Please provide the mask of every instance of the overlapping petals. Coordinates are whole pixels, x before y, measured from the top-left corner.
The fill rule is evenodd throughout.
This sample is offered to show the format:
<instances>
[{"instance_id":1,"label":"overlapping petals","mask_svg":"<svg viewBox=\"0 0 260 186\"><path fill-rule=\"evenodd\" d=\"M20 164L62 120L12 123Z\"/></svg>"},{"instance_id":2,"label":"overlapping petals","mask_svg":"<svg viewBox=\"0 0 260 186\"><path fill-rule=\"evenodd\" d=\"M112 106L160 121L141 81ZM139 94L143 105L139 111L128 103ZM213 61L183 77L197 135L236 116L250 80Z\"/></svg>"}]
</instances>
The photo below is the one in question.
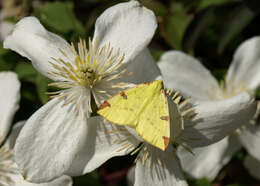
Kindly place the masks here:
<instances>
[{"instance_id":1,"label":"overlapping petals","mask_svg":"<svg viewBox=\"0 0 260 186\"><path fill-rule=\"evenodd\" d=\"M153 147L151 147L150 151L153 157L152 158L151 163L148 161L144 161L143 163L142 159L139 159L136 164L135 175L135 182L134 186L149 186L153 185L164 186L173 186L171 185L180 186L187 186L187 184L184 178L178 159L172 147L168 147L167 152L164 152L160 150ZM160 157L161 161L161 165L160 163L158 163L156 156Z\"/></svg>"},{"instance_id":2,"label":"overlapping petals","mask_svg":"<svg viewBox=\"0 0 260 186\"><path fill-rule=\"evenodd\" d=\"M235 136L233 136L229 138L225 138L218 142L211 145L205 147L195 148L192 149L193 154L189 153L188 154L186 149L182 147L178 148L177 154L180 159L183 170L187 173L189 177L198 179L204 177L210 180L214 180L218 173L222 168L223 166L227 164L234 154L241 148L241 144L240 144Z\"/></svg>"},{"instance_id":3,"label":"overlapping petals","mask_svg":"<svg viewBox=\"0 0 260 186\"><path fill-rule=\"evenodd\" d=\"M167 88L172 88L179 91L184 95L189 97L190 96L192 100L209 100L210 91L214 91L216 92L220 91L218 84L215 78L211 74L199 61L194 58L183 53L178 51L170 51L163 54L158 63L160 69L162 74L163 80Z\"/></svg>"},{"instance_id":4,"label":"overlapping petals","mask_svg":"<svg viewBox=\"0 0 260 186\"><path fill-rule=\"evenodd\" d=\"M93 170L110 158L115 156L128 154L131 149L118 151L120 144L114 142L120 135L114 134L110 125L104 123L103 120L98 117L90 118L86 120L80 117L74 117L74 113L69 111L69 107L63 106L63 103L57 99L53 99L36 112L26 123L19 136L16 142L15 149L15 159L27 180L37 183L49 181L54 179L64 174L68 174L74 176L83 174Z\"/></svg>"},{"instance_id":5,"label":"overlapping petals","mask_svg":"<svg viewBox=\"0 0 260 186\"><path fill-rule=\"evenodd\" d=\"M195 107L197 115L191 122L185 122L185 130L181 133L181 137L184 141L188 145L192 147L200 147L209 145L218 141L222 139L246 123L254 116L256 109L256 104L253 99L248 93L242 93L229 99L222 100L218 101L208 101L202 102Z\"/></svg>"}]
</instances>

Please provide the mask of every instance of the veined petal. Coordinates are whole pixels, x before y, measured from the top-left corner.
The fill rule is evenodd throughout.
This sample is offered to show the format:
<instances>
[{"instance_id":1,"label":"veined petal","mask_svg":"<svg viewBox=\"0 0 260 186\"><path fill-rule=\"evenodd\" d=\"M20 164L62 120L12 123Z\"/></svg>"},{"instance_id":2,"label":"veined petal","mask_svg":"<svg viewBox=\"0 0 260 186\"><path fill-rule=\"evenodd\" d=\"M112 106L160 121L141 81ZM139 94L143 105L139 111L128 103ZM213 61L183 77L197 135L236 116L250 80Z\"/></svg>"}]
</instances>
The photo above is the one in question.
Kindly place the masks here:
<instances>
[{"instance_id":1,"label":"veined petal","mask_svg":"<svg viewBox=\"0 0 260 186\"><path fill-rule=\"evenodd\" d=\"M0 75L0 143L3 143L2 142L8 133L10 129L12 122L14 116L19 107L20 95L20 83L16 74L12 72L1 72Z\"/></svg>"},{"instance_id":2,"label":"veined petal","mask_svg":"<svg viewBox=\"0 0 260 186\"><path fill-rule=\"evenodd\" d=\"M192 147L200 147L209 145L218 141L222 139L226 136L230 134L243 125L249 121L254 115L256 111L256 104L253 98L248 94L248 93L244 92L239 94L228 99L217 101L207 101L199 103L195 108L195 112L198 113L192 121L185 121L185 125L184 130L181 134L180 139L182 142Z\"/></svg>"},{"instance_id":3,"label":"veined petal","mask_svg":"<svg viewBox=\"0 0 260 186\"><path fill-rule=\"evenodd\" d=\"M251 156L258 160L260 163L260 126L249 125L248 127L247 125L247 131L245 128L244 132L243 130L239 136L241 142Z\"/></svg>"},{"instance_id":4,"label":"veined petal","mask_svg":"<svg viewBox=\"0 0 260 186\"><path fill-rule=\"evenodd\" d=\"M252 38L247 40L240 45L236 51L234 55L233 60L229 68L227 76L227 83L231 83L235 86L239 86L244 85L253 90L260 86L260 72L259 74L260 68L260 37L254 37Z\"/></svg>"},{"instance_id":5,"label":"veined petal","mask_svg":"<svg viewBox=\"0 0 260 186\"><path fill-rule=\"evenodd\" d=\"M162 74L164 82L167 88L172 88L181 91L182 94L186 96L191 96L192 99L201 100L210 100L212 91L215 95L220 90L218 84L216 80L206 68L196 59L186 54L179 51L170 51L165 53L164 53L160 60L158 64Z\"/></svg>"},{"instance_id":6,"label":"veined petal","mask_svg":"<svg viewBox=\"0 0 260 186\"><path fill-rule=\"evenodd\" d=\"M248 172L249 170L250 175L256 178L256 179L260 179L260 173L259 175L260 169L260 161L249 155L245 158L244 166L247 168Z\"/></svg>"},{"instance_id":7,"label":"veined petal","mask_svg":"<svg viewBox=\"0 0 260 186\"><path fill-rule=\"evenodd\" d=\"M56 71L53 67L50 62L56 63L52 58L58 59L60 58L66 61L74 61L74 56L69 44L63 39L57 35L47 31L41 24L37 18L33 17L25 17L18 22L13 30L9 36L5 39L4 44L4 48L9 48L32 61L33 66L40 72L51 79L55 80L59 80L58 76L54 76L48 73ZM67 57L64 56L60 50L66 53Z\"/></svg>"},{"instance_id":8,"label":"veined petal","mask_svg":"<svg viewBox=\"0 0 260 186\"><path fill-rule=\"evenodd\" d=\"M95 26L94 43L97 42L99 48L109 44L116 50L120 49L121 52L125 54L125 58L124 63L126 63L133 59L148 45L152 38L157 27L156 19L154 13L146 8L140 5L138 1L129 1L131 2L121 3L107 9L97 20Z\"/></svg>"},{"instance_id":9,"label":"veined petal","mask_svg":"<svg viewBox=\"0 0 260 186\"><path fill-rule=\"evenodd\" d=\"M160 71L150 52L148 48L146 48L141 52L136 57L127 67L127 72L131 73L131 74L123 79L121 80L124 81L130 82L132 83L139 84L145 82L154 81L157 77L161 75Z\"/></svg>"},{"instance_id":10,"label":"veined petal","mask_svg":"<svg viewBox=\"0 0 260 186\"><path fill-rule=\"evenodd\" d=\"M176 155L171 146L168 147L166 152L160 150L151 146L149 147L150 153L151 157L152 155L151 165L149 159L145 160L147 161L142 161L141 157L137 162L135 172L135 182L134 186L149 186L153 185L160 186L187 186L187 184L184 178L179 162ZM160 158L161 164L160 164L158 159L156 158Z\"/></svg>"},{"instance_id":11,"label":"veined petal","mask_svg":"<svg viewBox=\"0 0 260 186\"><path fill-rule=\"evenodd\" d=\"M88 120L84 118L80 115L76 117L75 114L69 105L65 106L63 101L57 98L55 98L42 107L30 117L21 131L16 141L14 152L16 162L21 170L22 175L29 181L36 183L47 182L52 180L62 175L70 168L73 161L77 156L77 155L85 145L88 134L92 132L87 127Z\"/></svg>"},{"instance_id":12,"label":"veined petal","mask_svg":"<svg viewBox=\"0 0 260 186\"><path fill-rule=\"evenodd\" d=\"M15 175L10 175L10 178L14 181L14 185L12 186L72 186L72 178L68 176L65 176L65 175L58 178L50 182L38 184L32 183L25 181L23 177L21 175L17 175L17 174Z\"/></svg>"},{"instance_id":13,"label":"veined petal","mask_svg":"<svg viewBox=\"0 0 260 186\"><path fill-rule=\"evenodd\" d=\"M84 144L81 150L77 155L73 162L71 168L65 173L67 174L75 176L81 175L92 171L99 167L102 164L112 157L125 155L131 152L134 148L138 146L139 141L135 140L124 127L117 126L110 123L102 118L98 116L99 117L93 117L89 118L88 123L88 130L91 131L88 135Z\"/></svg>"},{"instance_id":14,"label":"veined petal","mask_svg":"<svg viewBox=\"0 0 260 186\"><path fill-rule=\"evenodd\" d=\"M229 138L227 137L216 143L209 146L198 148L196 148L192 149L194 155L189 152L184 148L180 146L177 152L178 156L180 159L183 170L187 173L189 177L197 179L204 178L204 177L212 181L213 180L215 179L219 172L230 160L235 153L240 149L241 145L236 138L236 137L233 136Z\"/></svg>"}]
</instances>

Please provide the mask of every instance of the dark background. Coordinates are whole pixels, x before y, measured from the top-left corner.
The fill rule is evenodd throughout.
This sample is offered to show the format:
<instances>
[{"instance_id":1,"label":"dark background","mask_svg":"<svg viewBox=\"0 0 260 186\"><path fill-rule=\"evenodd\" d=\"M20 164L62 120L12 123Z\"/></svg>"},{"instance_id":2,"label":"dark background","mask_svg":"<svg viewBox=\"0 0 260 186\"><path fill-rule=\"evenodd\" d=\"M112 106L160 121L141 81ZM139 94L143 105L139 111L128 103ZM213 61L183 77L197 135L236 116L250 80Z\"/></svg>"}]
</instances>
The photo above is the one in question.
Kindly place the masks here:
<instances>
[{"instance_id":1,"label":"dark background","mask_svg":"<svg viewBox=\"0 0 260 186\"><path fill-rule=\"evenodd\" d=\"M183 51L198 58L212 73L219 81L223 80L235 50L242 42L251 37L259 35L260 31L260 18L259 14L260 8L260 4L259 0L251 1L233 0L140 0L141 3L155 12L159 25L156 33L149 47L157 62L161 55L165 51L174 49ZM85 38L92 37L94 24L96 19L106 8L123 1L115 0L92 0L48 1L22 0L18 1L10 0L2 0L1 11L8 12L9 15L5 19L12 22L16 22L21 18L28 15L33 15L39 18L43 25L49 30L58 34L72 42L76 42L81 38ZM48 101L48 97L46 93L49 89L48 84L50 81L38 73L32 66L28 60L9 50L2 49L2 43L0 46L0 71L4 71L9 70L17 72L22 83L20 108L15 117L15 121L25 120L43 104ZM133 164L134 157L128 156L111 159L97 170L84 176L74 178L74 186L126 185L126 180L125 176L129 167ZM191 186L220 186L224 185L235 186L260 186L260 182L249 176L243 165L243 160L247 152L243 149L236 154L230 163L221 170L218 176L212 183L205 179L188 181ZM255 97L260 98L259 90Z\"/></svg>"}]
</instances>

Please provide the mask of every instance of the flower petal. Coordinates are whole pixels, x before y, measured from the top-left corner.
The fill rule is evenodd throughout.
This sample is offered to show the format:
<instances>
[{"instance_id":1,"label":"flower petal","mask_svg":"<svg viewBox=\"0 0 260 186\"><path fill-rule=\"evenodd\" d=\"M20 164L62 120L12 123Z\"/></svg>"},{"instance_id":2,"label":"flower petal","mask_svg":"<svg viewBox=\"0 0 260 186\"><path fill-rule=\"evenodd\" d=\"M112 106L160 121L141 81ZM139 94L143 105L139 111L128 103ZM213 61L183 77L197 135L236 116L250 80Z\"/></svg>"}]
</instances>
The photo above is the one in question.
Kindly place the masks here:
<instances>
[{"instance_id":1,"label":"flower petal","mask_svg":"<svg viewBox=\"0 0 260 186\"><path fill-rule=\"evenodd\" d=\"M47 31L40 23L38 19L34 17L25 17L16 24L14 29L9 36L5 39L4 44L4 48L9 48L32 61L33 66L40 72L47 77L54 80L60 80L60 77L55 76L48 73L55 71L50 62L56 63L52 58L56 58L56 59L60 58L66 61L73 61L75 57L70 49L70 45L62 38L57 35ZM68 58L65 57L60 50L60 49L66 54Z\"/></svg>"},{"instance_id":2,"label":"flower petal","mask_svg":"<svg viewBox=\"0 0 260 186\"><path fill-rule=\"evenodd\" d=\"M10 129L12 122L14 116L19 107L20 95L20 83L16 74L12 72L1 72L0 75L0 143L3 143L2 142L8 133Z\"/></svg>"},{"instance_id":3,"label":"flower petal","mask_svg":"<svg viewBox=\"0 0 260 186\"><path fill-rule=\"evenodd\" d=\"M260 173L259 175L260 169L260 161L249 155L245 158L244 166L247 168L248 172L249 170L250 175L257 179L260 179Z\"/></svg>"},{"instance_id":4,"label":"flower petal","mask_svg":"<svg viewBox=\"0 0 260 186\"><path fill-rule=\"evenodd\" d=\"M126 63L131 60L132 60L148 45L152 38L157 27L156 19L154 13L146 8L140 5L138 1L129 1L131 2L121 3L107 9L97 20L95 25L94 42L98 44L98 48L108 44L116 50L120 49L121 52L125 54L125 58L124 62Z\"/></svg>"},{"instance_id":5,"label":"flower petal","mask_svg":"<svg viewBox=\"0 0 260 186\"><path fill-rule=\"evenodd\" d=\"M87 123L89 121L80 116L75 117L75 113L71 111L70 105L64 106L64 102L56 97L42 107L30 117L21 131L16 141L14 152L16 162L21 170L24 177L29 181L37 183L46 182L50 181L60 176L70 168L71 164L79 152L84 146L88 133L93 132L88 130Z\"/></svg>"},{"instance_id":6,"label":"flower petal","mask_svg":"<svg viewBox=\"0 0 260 186\"><path fill-rule=\"evenodd\" d=\"M184 130L181 134L180 139L182 142L192 147L200 147L209 145L218 141L222 139L226 136L232 133L232 132L246 123L254 116L256 109L256 104L253 98L249 97L251 96L245 92L227 99L218 101L208 101L202 102L195 107L195 111L197 114L192 121L185 121L185 125Z\"/></svg>"},{"instance_id":7,"label":"flower petal","mask_svg":"<svg viewBox=\"0 0 260 186\"><path fill-rule=\"evenodd\" d=\"M15 182L13 186L72 186L72 178L68 176L65 176L65 175L58 178L50 182L38 184L32 183L25 181L23 177L21 175L17 175L18 174L14 175L10 175L11 179Z\"/></svg>"},{"instance_id":8,"label":"flower petal","mask_svg":"<svg viewBox=\"0 0 260 186\"><path fill-rule=\"evenodd\" d=\"M247 125L247 130L242 131L240 136L239 137L241 142L251 156L258 160L260 163L260 130L260 126L249 125L248 127Z\"/></svg>"},{"instance_id":9,"label":"flower petal","mask_svg":"<svg viewBox=\"0 0 260 186\"><path fill-rule=\"evenodd\" d=\"M238 86L242 84L253 90L260 86L260 72L259 74L260 68L260 37L254 37L252 38L247 40L240 45L236 51L234 55L233 60L229 68L227 76L227 82L231 82L234 86Z\"/></svg>"},{"instance_id":10,"label":"flower petal","mask_svg":"<svg viewBox=\"0 0 260 186\"><path fill-rule=\"evenodd\" d=\"M235 153L239 150L241 146L237 139L234 137L230 138L227 137L216 143L209 146L198 148L196 148L192 149L192 150L194 154L192 154L182 147L178 148L177 154L181 161L182 167L185 172L189 175L189 177L197 179L204 178L204 177L212 181L213 180L215 179L219 172L230 160Z\"/></svg>"},{"instance_id":11,"label":"flower petal","mask_svg":"<svg viewBox=\"0 0 260 186\"><path fill-rule=\"evenodd\" d=\"M14 146L17 138L20 132L26 121L20 121L16 123L12 128L11 134L10 135L5 143L5 145L8 145L10 149L11 148L13 149Z\"/></svg>"},{"instance_id":12,"label":"flower petal","mask_svg":"<svg viewBox=\"0 0 260 186\"><path fill-rule=\"evenodd\" d=\"M172 88L180 91L185 96L190 96L194 99L203 100L210 100L212 91L214 96L219 90L220 92L218 84L216 80L206 68L196 59L181 52L177 51L170 51L168 52L164 53L160 60L158 64L162 74L164 82L167 88Z\"/></svg>"},{"instance_id":13,"label":"flower petal","mask_svg":"<svg viewBox=\"0 0 260 186\"><path fill-rule=\"evenodd\" d=\"M142 158L137 161L135 172L135 186L149 186L153 185L160 186L187 186L187 184L185 180L180 166L179 161L176 156L176 155L171 146L168 147L166 152L160 150L149 145L148 149L150 152L150 154L153 158L150 166L149 159L145 160L147 161L142 161ZM162 164L161 165L157 162L159 162L157 158L160 158Z\"/></svg>"},{"instance_id":14,"label":"flower petal","mask_svg":"<svg viewBox=\"0 0 260 186\"><path fill-rule=\"evenodd\" d=\"M129 132L123 127L118 126L112 124L100 117L91 117L88 121L88 130L91 131L88 135L84 144L84 146L78 154L72 163L72 167L65 173L70 175L75 176L81 175L92 171L99 167L102 164L112 157L125 155L131 152L134 148L138 146L139 142L133 138L129 138Z\"/></svg>"},{"instance_id":15,"label":"flower petal","mask_svg":"<svg viewBox=\"0 0 260 186\"><path fill-rule=\"evenodd\" d=\"M149 50L150 49L145 48L142 52L141 51L137 57L127 66L127 72L131 73L129 76L121 80L124 81L130 82L132 83L139 84L145 82L154 81L157 77L161 75L160 72L160 71Z\"/></svg>"}]
</instances>

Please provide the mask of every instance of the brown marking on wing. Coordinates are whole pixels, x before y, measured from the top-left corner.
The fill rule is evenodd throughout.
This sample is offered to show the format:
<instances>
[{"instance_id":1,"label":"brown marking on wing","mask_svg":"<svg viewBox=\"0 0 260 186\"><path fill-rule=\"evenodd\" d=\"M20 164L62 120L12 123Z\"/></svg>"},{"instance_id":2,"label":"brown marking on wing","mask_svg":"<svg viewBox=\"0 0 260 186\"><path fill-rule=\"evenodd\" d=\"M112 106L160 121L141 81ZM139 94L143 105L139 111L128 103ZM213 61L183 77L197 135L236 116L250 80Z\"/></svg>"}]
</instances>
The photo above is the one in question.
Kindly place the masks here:
<instances>
[{"instance_id":1,"label":"brown marking on wing","mask_svg":"<svg viewBox=\"0 0 260 186\"><path fill-rule=\"evenodd\" d=\"M163 137L165 148L166 149L170 141L170 138L165 136L163 136Z\"/></svg>"},{"instance_id":2,"label":"brown marking on wing","mask_svg":"<svg viewBox=\"0 0 260 186\"><path fill-rule=\"evenodd\" d=\"M121 96L125 99L127 99L127 96L123 90L120 94L120 96Z\"/></svg>"},{"instance_id":3,"label":"brown marking on wing","mask_svg":"<svg viewBox=\"0 0 260 186\"><path fill-rule=\"evenodd\" d=\"M98 110L101 110L105 108L106 107L110 107L111 105L110 106L109 102L105 101L99 106Z\"/></svg>"},{"instance_id":4,"label":"brown marking on wing","mask_svg":"<svg viewBox=\"0 0 260 186\"><path fill-rule=\"evenodd\" d=\"M161 116L160 119L163 120L169 121L169 116Z\"/></svg>"}]
</instances>

